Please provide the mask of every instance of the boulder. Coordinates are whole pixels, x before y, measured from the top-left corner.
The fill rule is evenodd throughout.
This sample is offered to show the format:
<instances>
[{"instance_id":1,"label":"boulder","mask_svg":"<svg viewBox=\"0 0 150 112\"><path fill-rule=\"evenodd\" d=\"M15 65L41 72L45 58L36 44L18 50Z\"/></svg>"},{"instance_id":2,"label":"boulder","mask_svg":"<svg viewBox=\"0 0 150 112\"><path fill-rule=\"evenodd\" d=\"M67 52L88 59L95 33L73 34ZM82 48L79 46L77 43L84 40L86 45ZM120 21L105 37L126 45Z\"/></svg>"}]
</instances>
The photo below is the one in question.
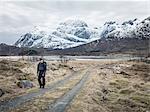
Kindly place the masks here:
<instances>
[{"instance_id":1,"label":"boulder","mask_svg":"<svg viewBox=\"0 0 150 112\"><path fill-rule=\"evenodd\" d=\"M32 88L33 87L33 83L31 81L27 80L22 80L17 83L18 87L23 88Z\"/></svg>"}]
</instances>

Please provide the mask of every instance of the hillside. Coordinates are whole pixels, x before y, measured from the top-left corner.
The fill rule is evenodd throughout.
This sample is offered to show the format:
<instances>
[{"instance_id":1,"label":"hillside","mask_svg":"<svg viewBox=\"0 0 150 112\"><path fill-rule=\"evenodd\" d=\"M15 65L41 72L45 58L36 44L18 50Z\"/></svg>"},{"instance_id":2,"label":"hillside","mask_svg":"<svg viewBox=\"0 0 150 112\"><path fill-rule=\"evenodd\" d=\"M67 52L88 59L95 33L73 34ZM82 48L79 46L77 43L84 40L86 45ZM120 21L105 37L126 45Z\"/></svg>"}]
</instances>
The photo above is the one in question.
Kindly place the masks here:
<instances>
[{"instance_id":1,"label":"hillside","mask_svg":"<svg viewBox=\"0 0 150 112\"><path fill-rule=\"evenodd\" d=\"M39 55L46 54L46 49L38 48L32 48L22 47L22 48L10 45L9 45L2 43L0 45L0 56L14 56L29 55Z\"/></svg>"},{"instance_id":2,"label":"hillside","mask_svg":"<svg viewBox=\"0 0 150 112\"><path fill-rule=\"evenodd\" d=\"M49 51L53 54L58 54L75 55L98 55L114 53L124 53L129 54L142 55L146 55L146 56L150 55L150 45L149 47L150 43L150 39L140 39L134 38L130 39L128 38L125 38L121 39L105 40L100 40L94 41L90 43L76 47L62 50L57 50Z\"/></svg>"}]
</instances>

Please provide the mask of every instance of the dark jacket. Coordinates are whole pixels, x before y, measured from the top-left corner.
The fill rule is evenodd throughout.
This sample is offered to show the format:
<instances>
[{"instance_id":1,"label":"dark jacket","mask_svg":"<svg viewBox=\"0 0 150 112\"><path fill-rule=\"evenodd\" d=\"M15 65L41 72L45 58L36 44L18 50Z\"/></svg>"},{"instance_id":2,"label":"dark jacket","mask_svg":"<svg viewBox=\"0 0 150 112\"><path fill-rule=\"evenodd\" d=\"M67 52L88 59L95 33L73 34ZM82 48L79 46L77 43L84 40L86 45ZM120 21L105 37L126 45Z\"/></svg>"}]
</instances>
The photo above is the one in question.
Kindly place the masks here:
<instances>
[{"instance_id":1,"label":"dark jacket","mask_svg":"<svg viewBox=\"0 0 150 112\"><path fill-rule=\"evenodd\" d=\"M41 71L46 72L47 68L47 66L46 62L40 63L42 62L40 62L37 67L37 72Z\"/></svg>"}]
</instances>

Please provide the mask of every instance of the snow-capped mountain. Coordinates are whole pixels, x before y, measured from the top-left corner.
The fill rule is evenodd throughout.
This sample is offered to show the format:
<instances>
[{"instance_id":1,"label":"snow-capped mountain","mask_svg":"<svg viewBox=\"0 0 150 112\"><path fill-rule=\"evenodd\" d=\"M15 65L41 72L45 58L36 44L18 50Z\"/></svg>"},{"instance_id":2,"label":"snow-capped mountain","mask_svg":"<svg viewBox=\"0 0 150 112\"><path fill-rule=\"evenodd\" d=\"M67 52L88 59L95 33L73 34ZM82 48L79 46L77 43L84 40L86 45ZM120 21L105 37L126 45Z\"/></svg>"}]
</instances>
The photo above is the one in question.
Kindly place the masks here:
<instances>
[{"instance_id":1,"label":"snow-capped mountain","mask_svg":"<svg viewBox=\"0 0 150 112\"><path fill-rule=\"evenodd\" d=\"M115 22L107 22L101 27L101 31L100 34L102 35L100 35L102 39L108 39L119 38L117 39L124 38L140 38L138 39L143 38L150 38L150 17L149 17L144 20L142 22L137 19L126 21L121 24L119 24Z\"/></svg>"},{"instance_id":2,"label":"snow-capped mountain","mask_svg":"<svg viewBox=\"0 0 150 112\"><path fill-rule=\"evenodd\" d=\"M45 28L44 30L41 30L41 28L35 27L34 30L28 33L27 33L20 38L15 44L16 46L23 47L35 47L39 48L41 47L55 49L63 49L77 46L88 43L95 40L99 39L100 35L96 29L90 29L86 23L80 20L70 20L60 23L56 29L57 30L51 31Z\"/></svg>"},{"instance_id":3,"label":"snow-capped mountain","mask_svg":"<svg viewBox=\"0 0 150 112\"><path fill-rule=\"evenodd\" d=\"M138 38L150 38L150 17L149 17L145 19L137 25L135 30L134 31L134 35Z\"/></svg>"},{"instance_id":4,"label":"snow-capped mountain","mask_svg":"<svg viewBox=\"0 0 150 112\"><path fill-rule=\"evenodd\" d=\"M138 25L139 21L136 19L132 20L131 20L121 23L123 24L119 24L115 22L106 22L102 28L101 37L104 38L129 38L134 36L131 36L131 32L135 30L137 25Z\"/></svg>"},{"instance_id":5,"label":"snow-capped mountain","mask_svg":"<svg viewBox=\"0 0 150 112\"><path fill-rule=\"evenodd\" d=\"M150 17L149 17L142 21L140 21L137 19L126 21L121 24L118 23L114 21L107 22L103 25L100 27L96 28L92 28L88 27L87 23L83 22L85 21L77 20L68 20L59 24L57 28L53 31L52 31L46 27L42 28L38 27L35 27L34 30L22 36L15 44L16 46L23 47L35 47L39 48L41 47L53 49L62 49L74 47L92 42L93 41L101 39L110 39L119 38L117 39L124 38L137 38L141 39L142 38L150 38Z\"/></svg>"}]
</instances>

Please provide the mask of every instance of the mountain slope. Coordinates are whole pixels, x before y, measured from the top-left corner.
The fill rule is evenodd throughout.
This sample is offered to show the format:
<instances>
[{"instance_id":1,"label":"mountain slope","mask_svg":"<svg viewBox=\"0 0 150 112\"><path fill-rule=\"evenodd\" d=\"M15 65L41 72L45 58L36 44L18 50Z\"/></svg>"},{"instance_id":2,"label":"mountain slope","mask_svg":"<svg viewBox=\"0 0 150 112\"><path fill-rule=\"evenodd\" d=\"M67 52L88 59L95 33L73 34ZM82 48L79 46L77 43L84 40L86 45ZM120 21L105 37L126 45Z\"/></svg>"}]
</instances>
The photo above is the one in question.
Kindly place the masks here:
<instances>
[{"instance_id":1,"label":"mountain slope","mask_svg":"<svg viewBox=\"0 0 150 112\"><path fill-rule=\"evenodd\" d=\"M64 49L71 48L86 44L99 39L104 40L117 39L128 38L133 39L131 38L136 38L140 39L145 38L150 38L150 16L142 21L140 21L137 19L126 21L121 24L116 23L118 22L113 21L107 22L103 25L100 27L94 29L94 28L87 27L89 26L83 21L79 20L68 20L59 24L57 28L53 31L49 31L51 30L47 28L49 27L41 28L34 28L34 30L22 36L15 44L15 46L20 47L28 47L43 48L47 48L51 50L56 49Z\"/></svg>"},{"instance_id":2,"label":"mountain slope","mask_svg":"<svg viewBox=\"0 0 150 112\"><path fill-rule=\"evenodd\" d=\"M102 38L92 42L72 48L70 48L62 50L58 50L50 51L54 54L58 54L73 55L99 55L105 53L128 53L141 55L143 54L147 56L150 56L150 17L148 17L134 26L130 26L135 24L134 23L133 21L129 21L122 24L124 25L127 24L131 24L128 26L132 27L130 30L124 30L121 32L120 33L117 27L116 29L116 22L106 23L104 27L108 27L102 30L104 33L100 33L103 34ZM137 20L133 20L135 21ZM105 36L103 35L105 34ZM118 24L117 26L118 27Z\"/></svg>"},{"instance_id":3,"label":"mountain slope","mask_svg":"<svg viewBox=\"0 0 150 112\"><path fill-rule=\"evenodd\" d=\"M59 55L94 55L100 55L114 53L120 53L124 54L124 53L128 54L132 54L141 55L150 56L150 47L149 45L150 39L146 38L147 39L129 38L124 38L120 39L106 40L97 40L87 44L79 46L73 48L69 48L61 50L57 50L49 51L50 54Z\"/></svg>"},{"instance_id":4,"label":"mountain slope","mask_svg":"<svg viewBox=\"0 0 150 112\"><path fill-rule=\"evenodd\" d=\"M20 56L27 55L25 56L30 55L42 55L40 56L45 55L49 55L48 51L49 53L49 51L46 50L48 49L39 48L35 48L21 47L22 48L14 46L5 44L3 43L1 43L0 46L0 56Z\"/></svg>"},{"instance_id":5,"label":"mountain slope","mask_svg":"<svg viewBox=\"0 0 150 112\"><path fill-rule=\"evenodd\" d=\"M56 30L55 30L51 32L49 31L51 30L43 31L38 28L34 29L35 30L28 33L27 33L20 38L15 44L16 46L21 47L35 47L39 48L42 47L52 49L63 49L77 46L90 42L99 38L99 36L98 31L94 30L91 30L85 22L78 20L69 20L59 24Z\"/></svg>"},{"instance_id":6,"label":"mountain slope","mask_svg":"<svg viewBox=\"0 0 150 112\"><path fill-rule=\"evenodd\" d=\"M115 22L106 22L102 28L103 29L101 33L101 37L106 39L110 38L108 39L113 38L111 39L116 38L140 38L138 39L143 38L150 38L150 17L147 18L142 21L140 21L137 19L131 20L124 22L121 24L119 24Z\"/></svg>"}]
</instances>

